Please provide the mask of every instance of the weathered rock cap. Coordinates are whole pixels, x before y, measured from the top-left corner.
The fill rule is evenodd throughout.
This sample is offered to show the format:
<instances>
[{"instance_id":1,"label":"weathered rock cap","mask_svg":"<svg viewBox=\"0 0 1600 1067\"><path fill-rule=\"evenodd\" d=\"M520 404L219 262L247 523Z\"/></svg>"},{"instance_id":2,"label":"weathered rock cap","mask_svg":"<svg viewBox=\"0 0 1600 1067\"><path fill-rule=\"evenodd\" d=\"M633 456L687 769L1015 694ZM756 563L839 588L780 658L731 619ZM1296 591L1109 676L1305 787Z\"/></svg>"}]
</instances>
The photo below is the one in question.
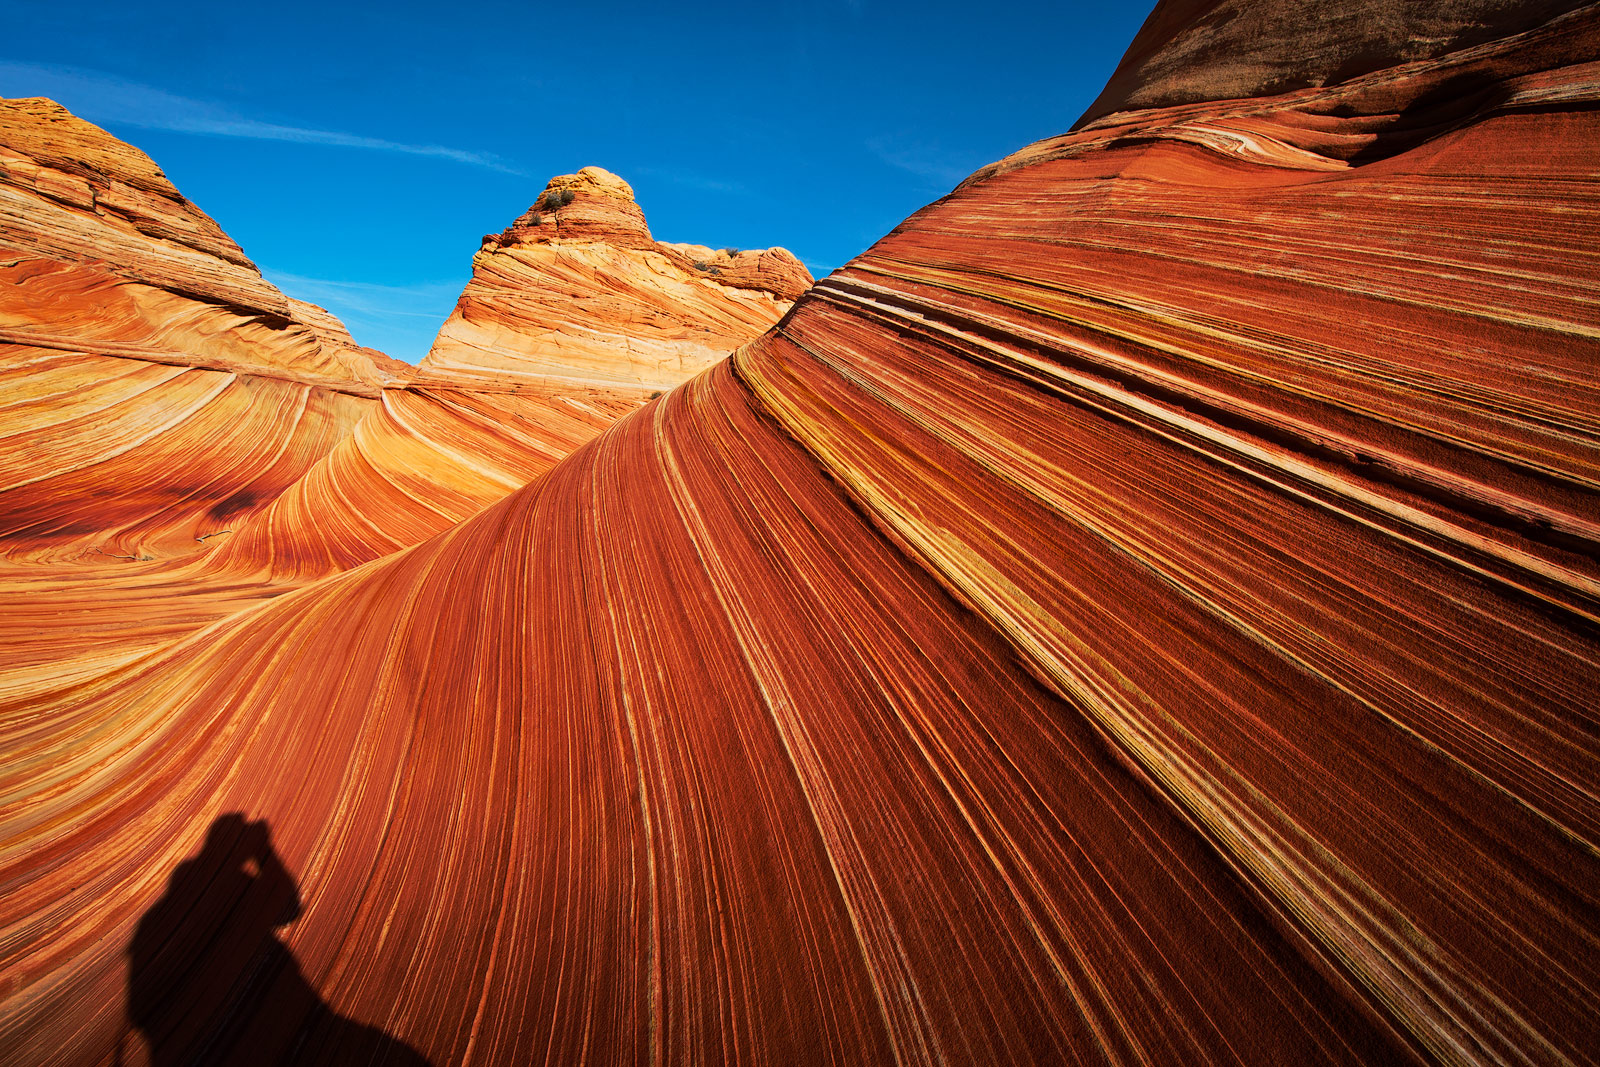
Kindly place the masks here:
<instances>
[{"instance_id":1,"label":"weathered rock cap","mask_svg":"<svg viewBox=\"0 0 1600 1067\"><path fill-rule=\"evenodd\" d=\"M783 247L746 250L654 241L630 183L613 173L597 166L586 166L574 174L554 176L529 209L501 233L484 236L484 250L534 246L559 241L602 243L617 248L662 253L685 273L698 274L725 287L766 292L792 302L815 281L800 260Z\"/></svg>"},{"instance_id":2,"label":"weathered rock cap","mask_svg":"<svg viewBox=\"0 0 1600 1067\"><path fill-rule=\"evenodd\" d=\"M576 173L553 177L531 207L501 234L485 237L485 243L501 246L542 243L558 239L562 240L603 242L619 248L654 248L654 242L642 211L635 200L632 187L620 177L600 167L586 166Z\"/></svg>"}]
</instances>

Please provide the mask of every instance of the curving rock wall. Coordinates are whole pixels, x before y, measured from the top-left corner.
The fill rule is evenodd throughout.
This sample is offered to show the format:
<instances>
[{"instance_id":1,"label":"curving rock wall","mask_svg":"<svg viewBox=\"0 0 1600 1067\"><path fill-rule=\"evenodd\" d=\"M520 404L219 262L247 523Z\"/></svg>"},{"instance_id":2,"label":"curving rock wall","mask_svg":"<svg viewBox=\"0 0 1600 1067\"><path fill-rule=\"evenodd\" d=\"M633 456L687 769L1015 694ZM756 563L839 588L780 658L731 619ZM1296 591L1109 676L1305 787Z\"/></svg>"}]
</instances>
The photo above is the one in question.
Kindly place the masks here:
<instances>
[{"instance_id":1,"label":"curving rock wall","mask_svg":"<svg viewBox=\"0 0 1600 1067\"><path fill-rule=\"evenodd\" d=\"M620 421L499 503L411 548L225 616L203 630L0 703L0 1043L15 1062L138 1062L195 1048L296 1050L301 1061L797 1063L1595 1063L1600 985L1600 706L1600 265L1594 254L1599 28L1589 7L1531 31L1317 88L1123 114L988 167L815 288L765 337ZM228 988L232 1013L176 1016L173 990ZM265 946L253 957L193 948L201 931L248 932ZM187 896L208 861L223 891Z\"/></svg>"}]
</instances>

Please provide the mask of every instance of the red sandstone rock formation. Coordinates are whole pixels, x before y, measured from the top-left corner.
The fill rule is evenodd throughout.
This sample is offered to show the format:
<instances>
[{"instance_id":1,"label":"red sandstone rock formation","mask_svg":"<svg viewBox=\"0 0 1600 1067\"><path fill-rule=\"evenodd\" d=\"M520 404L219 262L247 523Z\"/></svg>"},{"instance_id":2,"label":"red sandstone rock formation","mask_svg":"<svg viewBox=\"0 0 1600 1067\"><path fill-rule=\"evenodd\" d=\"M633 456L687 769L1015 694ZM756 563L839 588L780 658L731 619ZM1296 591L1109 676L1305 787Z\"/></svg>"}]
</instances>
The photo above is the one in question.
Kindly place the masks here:
<instances>
[{"instance_id":1,"label":"red sandstone rock formation","mask_svg":"<svg viewBox=\"0 0 1600 1067\"><path fill-rule=\"evenodd\" d=\"M524 484L622 414L755 337L779 318L811 277L782 249L743 253L700 272L675 245L657 248L625 182L595 168L553 180L545 195L568 188L575 194L540 230L526 215L480 255L472 282L420 372L355 344L334 315L279 293L210 218L182 197L147 157L48 100L0 103L0 357L29 391L13 394L32 411L14 413L9 460L0 460L0 551L33 559L163 559L222 546L212 564L285 578L324 574L409 546L460 521ZM414 376L417 389L395 391Z\"/></svg>"},{"instance_id":2,"label":"red sandstone rock formation","mask_svg":"<svg viewBox=\"0 0 1600 1067\"><path fill-rule=\"evenodd\" d=\"M147 156L46 99L0 100L0 309L0 343L82 351L293 380L369 396L396 379L392 361L355 346L339 321L322 309L284 297L211 219L182 196Z\"/></svg>"},{"instance_id":3,"label":"red sandstone rock formation","mask_svg":"<svg viewBox=\"0 0 1600 1067\"><path fill-rule=\"evenodd\" d=\"M236 1012L235 1051L301 1039L304 1060L337 1062L354 1018L442 1063L1323 1063L1595 1063L1600 985L1600 279L1592 176L1600 169L1600 6L1419 59L1398 52L1335 84L1125 108L984 170L805 295L780 328L602 433L527 486L417 547L227 616L204 580L149 605L201 598L217 623L121 662L82 660L51 689L48 661L0 709L0 1044L16 1062L140 1061L198 1031L148 1024L175 977L127 992L143 947L197 936L162 917L207 856L230 895L198 900L202 929L274 928L271 974L208 952L198 968L250 999L285 972L333 1011ZM1305 51L1293 36L1275 42L1284 63Z\"/></svg>"},{"instance_id":4,"label":"red sandstone rock formation","mask_svg":"<svg viewBox=\"0 0 1600 1067\"><path fill-rule=\"evenodd\" d=\"M726 356L776 323L813 279L785 249L713 253L698 246L656 244L628 185L610 172L591 167L552 179L533 207L500 235L487 237L474 260L473 277L407 389L385 391L380 409L212 558L214 566L269 572L280 578L317 576L378 558L453 526L533 479L617 418Z\"/></svg>"}]
</instances>

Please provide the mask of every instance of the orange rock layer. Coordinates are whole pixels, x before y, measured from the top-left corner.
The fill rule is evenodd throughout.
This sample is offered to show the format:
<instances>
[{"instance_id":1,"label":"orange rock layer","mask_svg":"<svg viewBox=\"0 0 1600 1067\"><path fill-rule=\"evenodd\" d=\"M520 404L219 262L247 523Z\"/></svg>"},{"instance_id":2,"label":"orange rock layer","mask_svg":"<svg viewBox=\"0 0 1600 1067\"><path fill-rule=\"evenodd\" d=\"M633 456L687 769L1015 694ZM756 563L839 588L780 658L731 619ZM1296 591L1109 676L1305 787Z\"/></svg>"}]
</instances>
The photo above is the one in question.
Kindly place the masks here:
<instances>
[{"instance_id":1,"label":"orange rock layer","mask_svg":"<svg viewBox=\"0 0 1600 1067\"><path fill-rule=\"evenodd\" d=\"M0 100L0 315L0 345L90 351L157 362L279 377L370 396L395 380L395 361L355 345L340 323L323 309L288 298L270 285L214 221L182 197L148 157L46 99Z\"/></svg>"},{"instance_id":2,"label":"orange rock layer","mask_svg":"<svg viewBox=\"0 0 1600 1067\"><path fill-rule=\"evenodd\" d=\"M1592 6L1522 33L1286 94L1122 112L988 168L810 291L776 330L614 425L499 503L413 547L228 615L214 577L173 587L217 621L0 703L0 1044L16 1062L136 1062L195 1049L297 1049L302 1062L338 1062L370 1047L354 1019L438 1063L1596 1063L1600 982L1600 261L1595 253L1600 11ZM254 970L195 941L170 915L199 863L233 857L190 921L201 929L281 929ZM170 1021L161 996L225 984L234 1011ZM283 989L316 993L287 1013L250 1009Z\"/></svg>"}]
</instances>

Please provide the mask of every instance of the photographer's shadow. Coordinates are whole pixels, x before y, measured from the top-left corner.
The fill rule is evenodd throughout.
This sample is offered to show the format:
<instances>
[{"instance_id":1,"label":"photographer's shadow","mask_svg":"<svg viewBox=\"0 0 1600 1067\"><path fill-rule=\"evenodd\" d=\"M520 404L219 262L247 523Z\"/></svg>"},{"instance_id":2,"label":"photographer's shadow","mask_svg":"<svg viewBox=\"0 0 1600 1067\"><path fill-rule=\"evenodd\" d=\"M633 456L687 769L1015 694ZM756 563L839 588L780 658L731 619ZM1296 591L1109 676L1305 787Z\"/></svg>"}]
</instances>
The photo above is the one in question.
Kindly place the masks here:
<instances>
[{"instance_id":1,"label":"photographer's shadow","mask_svg":"<svg viewBox=\"0 0 1600 1067\"><path fill-rule=\"evenodd\" d=\"M175 868L162 898L143 915L129 949L128 1016L130 1026L142 1033L155 1067L173 1065L388 1064L423 1067L429 1062L408 1045L333 1011L307 982L292 954L275 931L300 916L299 889L273 848L267 824L235 813L215 819L201 851Z\"/></svg>"}]
</instances>

